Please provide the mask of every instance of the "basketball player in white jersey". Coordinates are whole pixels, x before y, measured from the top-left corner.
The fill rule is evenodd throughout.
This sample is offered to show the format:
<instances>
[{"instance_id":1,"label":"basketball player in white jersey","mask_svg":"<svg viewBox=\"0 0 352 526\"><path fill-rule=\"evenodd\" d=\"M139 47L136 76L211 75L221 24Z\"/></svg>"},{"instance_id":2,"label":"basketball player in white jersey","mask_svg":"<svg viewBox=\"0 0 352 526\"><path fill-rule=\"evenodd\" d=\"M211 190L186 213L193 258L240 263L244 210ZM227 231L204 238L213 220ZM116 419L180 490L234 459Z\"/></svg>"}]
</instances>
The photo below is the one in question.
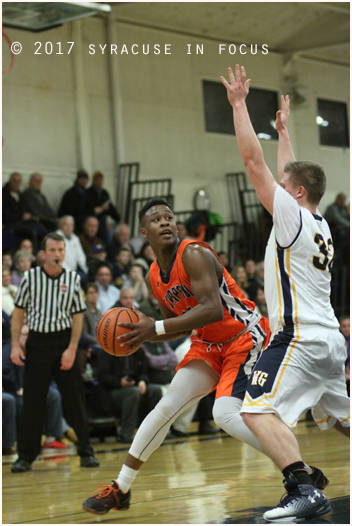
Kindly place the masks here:
<instances>
[{"instance_id":1,"label":"basketball player in white jersey","mask_svg":"<svg viewBox=\"0 0 352 526\"><path fill-rule=\"evenodd\" d=\"M260 357L251 375L241 412L244 421L258 439L266 453L282 471L287 495L276 508L265 512L264 518L272 522L318 516L330 511L331 507L325 496L313 485L302 460L297 440L291 431L305 412L312 407L314 419L322 430L333 427L349 437L350 411L344 374L345 351L343 337L339 332L339 325L330 303L330 286L333 246L329 227L316 208L325 192L326 181L324 171L319 165L306 161L296 162L291 148L287 127L290 100L282 98L284 110L278 114L279 149L278 156L280 185L277 183L265 162L262 149L252 126L245 102L251 80L246 80L245 68L236 65L235 77L230 67L228 71L230 82L221 77L232 106L237 143L248 174L263 205L273 216L273 227L266 250L265 261L265 291L272 334L271 341Z\"/></svg>"}]
</instances>

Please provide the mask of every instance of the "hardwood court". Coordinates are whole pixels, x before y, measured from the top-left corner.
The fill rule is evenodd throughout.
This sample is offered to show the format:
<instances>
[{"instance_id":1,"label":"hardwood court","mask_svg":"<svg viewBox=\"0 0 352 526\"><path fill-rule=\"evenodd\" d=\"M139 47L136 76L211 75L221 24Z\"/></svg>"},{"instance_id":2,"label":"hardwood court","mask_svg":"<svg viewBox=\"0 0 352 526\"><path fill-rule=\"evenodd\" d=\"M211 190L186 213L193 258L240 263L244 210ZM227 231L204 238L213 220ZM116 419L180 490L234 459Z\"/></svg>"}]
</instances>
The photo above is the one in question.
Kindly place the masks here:
<instances>
[{"instance_id":1,"label":"hardwood court","mask_svg":"<svg viewBox=\"0 0 352 526\"><path fill-rule=\"evenodd\" d=\"M47 456L34 463L32 473L10 474L11 459L3 456L3 523L64 524L87 524L91 523L120 524L151 524L264 523L262 512L277 504L283 492L282 476L268 459L248 446L222 433L211 437L192 436L188 439L168 439L151 457L138 476L132 489L132 504L127 512L110 511L106 516L98 517L81 511L81 502L101 484L106 484L117 475L128 449L113 442L95 445L96 454L101 463L98 469L82 469L79 465L79 459L71 448L66 457ZM313 423L300 422L296 432L306 461L321 468L331 481L325 492L332 504L334 510L323 517L309 522L317 524L329 523L350 524L349 509L349 440L334 430L322 432Z\"/></svg>"}]
</instances>

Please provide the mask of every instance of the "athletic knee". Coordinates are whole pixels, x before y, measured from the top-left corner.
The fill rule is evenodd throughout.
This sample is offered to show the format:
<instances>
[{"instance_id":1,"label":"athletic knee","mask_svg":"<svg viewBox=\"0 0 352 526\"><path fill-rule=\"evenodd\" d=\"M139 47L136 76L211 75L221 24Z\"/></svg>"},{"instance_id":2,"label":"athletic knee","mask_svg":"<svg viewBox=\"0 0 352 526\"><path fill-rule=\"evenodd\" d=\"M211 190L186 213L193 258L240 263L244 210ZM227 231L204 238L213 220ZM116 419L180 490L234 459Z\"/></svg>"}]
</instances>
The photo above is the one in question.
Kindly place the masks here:
<instances>
[{"instance_id":1,"label":"athletic knee","mask_svg":"<svg viewBox=\"0 0 352 526\"><path fill-rule=\"evenodd\" d=\"M215 404L214 404L212 413L215 424L221 428L224 429L225 426L228 419L227 417L227 413L225 413L219 405Z\"/></svg>"},{"instance_id":2,"label":"athletic knee","mask_svg":"<svg viewBox=\"0 0 352 526\"><path fill-rule=\"evenodd\" d=\"M240 415L240 410L242 403L240 400L237 400L230 397L223 397L215 401L213 409L213 416L215 423L229 434L235 436L236 432L235 432L237 425L243 421Z\"/></svg>"},{"instance_id":3,"label":"athletic knee","mask_svg":"<svg viewBox=\"0 0 352 526\"><path fill-rule=\"evenodd\" d=\"M166 394L158 403L155 407L155 409L158 413L162 419L164 421L176 419L182 412L178 404L176 404L174 400Z\"/></svg>"}]
</instances>

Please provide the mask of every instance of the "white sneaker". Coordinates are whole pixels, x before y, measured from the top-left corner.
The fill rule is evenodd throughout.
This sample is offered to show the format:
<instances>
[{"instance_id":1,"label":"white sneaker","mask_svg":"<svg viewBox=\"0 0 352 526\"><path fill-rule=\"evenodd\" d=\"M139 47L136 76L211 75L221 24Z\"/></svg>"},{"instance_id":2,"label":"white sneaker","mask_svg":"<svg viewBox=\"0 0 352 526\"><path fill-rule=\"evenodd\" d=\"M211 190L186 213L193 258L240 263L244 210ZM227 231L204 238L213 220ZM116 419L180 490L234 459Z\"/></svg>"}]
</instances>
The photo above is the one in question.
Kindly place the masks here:
<instances>
[{"instance_id":1,"label":"white sneaker","mask_svg":"<svg viewBox=\"0 0 352 526\"><path fill-rule=\"evenodd\" d=\"M303 518L307 519L322 515L330 511L331 507L325 495L321 493L321 491L312 485L304 484L299 484L295 481L289 480L286 486L288 493L282 497L277 507L267 511L264 513L263 518L270 522L285 522L285 520L290 521Z\"/></svg>"}]
</instances>

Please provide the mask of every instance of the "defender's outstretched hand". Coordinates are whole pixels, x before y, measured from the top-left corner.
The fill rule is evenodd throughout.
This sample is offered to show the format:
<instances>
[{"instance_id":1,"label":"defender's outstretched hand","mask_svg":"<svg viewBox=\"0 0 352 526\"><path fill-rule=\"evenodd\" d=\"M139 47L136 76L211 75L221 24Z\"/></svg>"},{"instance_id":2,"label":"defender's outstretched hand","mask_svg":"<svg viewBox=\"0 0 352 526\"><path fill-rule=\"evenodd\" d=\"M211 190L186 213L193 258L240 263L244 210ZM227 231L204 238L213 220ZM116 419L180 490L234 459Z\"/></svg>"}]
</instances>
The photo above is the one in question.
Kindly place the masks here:
<instances>
[{"instance_id":1,"label":"defender's outstretched hand","mask_svg":"<svg viewBox=\"0 0 352 526\"><path fill-rule=\"evenodd\" d=\"M246 79L246 75L245 68L236 64L235 69L235 76L230 66L228 69L230 84L222 75L220 78L227 90L227 93L230 104L233 105L237 102L245 100L246 96L248 95L249 89L250 79Z\"/></svg>"},{"instance_id":2,"label":"defender's outstretched hand","mask_svg":"<svg viewBox=\"0 0 352 526\"><path fill-rule=\"evenodd\" d=\"M290 111L290 102L289 95L285 96L281 95L281 99L282 109L276 112L276 120L275 124L277 132L279 133L283 131L287 130L288 119Z\"/></svg>"}]
</instances>

